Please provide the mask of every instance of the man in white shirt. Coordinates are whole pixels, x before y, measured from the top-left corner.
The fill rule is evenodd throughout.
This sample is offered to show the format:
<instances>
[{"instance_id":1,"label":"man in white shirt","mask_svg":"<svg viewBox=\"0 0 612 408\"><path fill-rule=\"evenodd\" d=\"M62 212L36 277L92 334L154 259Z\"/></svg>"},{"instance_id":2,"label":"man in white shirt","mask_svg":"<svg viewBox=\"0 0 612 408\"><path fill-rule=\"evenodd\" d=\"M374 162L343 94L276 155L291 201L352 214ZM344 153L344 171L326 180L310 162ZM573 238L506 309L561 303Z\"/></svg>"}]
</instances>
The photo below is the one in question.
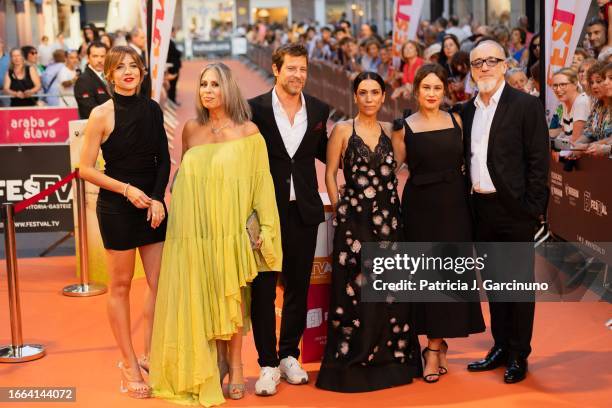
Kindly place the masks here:
<instances>
[{"instance_id":1,"label":"man in white shirt","mask_svg":"<svg viewBox=\"0 0 612 408\"><path fill-rule=\"evenodd\" d=\"M484 279L494 278L498 283L511 283L515 280L528 283L534 280L534 262L533 239L536 228L544 218L548 199L548 184L550 151L548 133L544 109L539 99L506 85L503 77L507 69L504 48L496 42L488 40L481 43L470 52L471 74L479 89L477 97L467 103L462 113L466 161L473 190L472 199L474 212L476 239L479 243L479 249L488 248L492 254L502 253L502 257L489 255L485 269L481 272ZM504 382L511 383L522 381L527 374L527 358L530 353L535 305L532 292L521 293L505 291L499 293L487 292L491 317L491 328L494 344L484 359L468 364L468 371L486 371L505 365ZM498 244L508 242L515 244Z\"/></svg>"},{"instance_id":2,"label":"man in white shirt","mask_svg":"<svg viewBox=\"0 0 612 408\"><path fill-rule=\"evenodd\" d=\"M59 89L60 99L60 106L75 107L78 105L74 96L74 85L78 78L77 68L79 64L78 51L74 50L68 52L65 64L59 72L57 80L60 85Z\"/></svg>"},{"instance_id":3,"label":"man in white shirt","mask_svg":"<svg viewBox=\"0 0 612 408\"><path fill-rule=\"evenodd\" d=\"M272 67L276 80L275 87L269 92L249 100L255 123L266 141L281 225L281 237L283 248L283 264L280 276L284 285L282 319L277 353L276 325L274 300L276 293L276 274L269 272L259 274L252 283L251 314L255 344L258 352L258 362L261 368L260 375L255 385L256 395L274 395L281 377L291 384L297 385L308 383L308 374L299 364L299 343L306 326L307 298L319 224L324 221L323 205L319 195L315 164L315 159L326 162L327 135L326 126L330 108L321 101L302 92L307 78L308 52L304 46L290 43L277 48L272 57Z\"/></svg>"}]
</instances>

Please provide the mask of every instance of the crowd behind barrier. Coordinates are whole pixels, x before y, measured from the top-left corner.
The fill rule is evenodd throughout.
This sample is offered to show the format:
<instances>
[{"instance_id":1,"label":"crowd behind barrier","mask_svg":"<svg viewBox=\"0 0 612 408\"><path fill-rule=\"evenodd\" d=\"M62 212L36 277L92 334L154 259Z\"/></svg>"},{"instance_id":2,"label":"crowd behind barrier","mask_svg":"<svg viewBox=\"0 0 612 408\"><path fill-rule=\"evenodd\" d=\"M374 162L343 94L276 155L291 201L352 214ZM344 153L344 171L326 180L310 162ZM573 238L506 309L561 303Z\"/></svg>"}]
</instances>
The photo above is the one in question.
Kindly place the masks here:
<instances>
[{"instance_id":1,"label":"crowd behind barrier","mask_svg":"<svg viewBox=\"0 0 612 408\"><path fill-rule=\"evenodd\" d=\"M326 103L341 117L354 117L358 112L354 103L351 74L339 66L325 60L314 60L309 63L308 78L305 88L305 92L314 96ZM390 122L402 116L404 110L409 109L414 110L415 106L413 99L391 99L392 88L387 83L385 102L379 114L381 120ZM272 47L253 44L249 44L246 56L254 64L269 75L272 75Z\"/></svg>"}]
</instances>

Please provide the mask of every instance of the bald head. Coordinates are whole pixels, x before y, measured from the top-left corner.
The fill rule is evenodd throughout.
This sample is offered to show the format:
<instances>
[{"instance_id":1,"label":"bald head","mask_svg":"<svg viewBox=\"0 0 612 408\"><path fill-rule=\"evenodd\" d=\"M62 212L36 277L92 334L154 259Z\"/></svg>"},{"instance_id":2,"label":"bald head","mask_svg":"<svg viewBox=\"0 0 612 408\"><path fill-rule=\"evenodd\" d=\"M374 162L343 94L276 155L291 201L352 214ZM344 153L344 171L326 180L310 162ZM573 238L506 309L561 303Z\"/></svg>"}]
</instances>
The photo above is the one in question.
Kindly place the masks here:
<instances>
[{"instance_id":1,"label":"bald head","mask_svg":"<svg viewBox=\"0 0 612 408\"><path fill-rule=\"evenodd\" d=\"M470 61L480 58L486 58L490 56L493 56L498 58L505 59L506 55L504 47L495 41L491 40L484 40L474 47L470 53Z\"/></svg>"}]
</instances>

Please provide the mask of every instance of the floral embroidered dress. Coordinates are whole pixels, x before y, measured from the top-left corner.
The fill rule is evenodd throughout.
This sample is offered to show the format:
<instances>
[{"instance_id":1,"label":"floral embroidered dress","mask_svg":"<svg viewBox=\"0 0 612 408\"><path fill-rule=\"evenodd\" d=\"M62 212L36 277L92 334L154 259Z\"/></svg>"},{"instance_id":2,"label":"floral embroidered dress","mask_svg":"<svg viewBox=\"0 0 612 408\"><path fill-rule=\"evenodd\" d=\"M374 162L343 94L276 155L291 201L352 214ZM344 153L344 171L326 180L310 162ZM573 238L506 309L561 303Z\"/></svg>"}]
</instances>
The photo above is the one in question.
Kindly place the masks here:
<instances>
[{"instance_id":1,"label":"floral embroidered dress","mask_svg":"<svg viewBox=\"0 0 612 408\"><path fill-rule=\"evenodd\" d=\"M338 203L334 241L333 264L327 343L317 382L317 387L338 392L365 392L410 383L413 377L421 375L421 367L418 340L412 326L411 305L407 303L361 303L361 288L367 278L361 271L361 247L363 242L401 241L400 203L396 188L397 180L393 170L395 164L391 141L382 129L377 147L372 151L356 132L354 126L343 159L343 169L346 182L345 190Z\"/></svg>"}]
</instances>

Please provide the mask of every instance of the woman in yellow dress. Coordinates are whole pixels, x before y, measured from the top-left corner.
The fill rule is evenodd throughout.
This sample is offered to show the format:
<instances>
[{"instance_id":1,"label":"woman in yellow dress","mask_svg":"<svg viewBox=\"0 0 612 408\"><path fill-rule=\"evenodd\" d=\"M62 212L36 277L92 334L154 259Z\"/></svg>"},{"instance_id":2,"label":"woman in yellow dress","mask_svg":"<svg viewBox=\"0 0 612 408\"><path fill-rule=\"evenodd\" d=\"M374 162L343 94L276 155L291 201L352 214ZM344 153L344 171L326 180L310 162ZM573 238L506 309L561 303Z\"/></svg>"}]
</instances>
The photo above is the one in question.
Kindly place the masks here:
<instances>
[{"instance_id":1,"label":"woman in yellow dress","mask_svg":"<svg viewBox=\"0 0 612 408\"><path fill-rule=\"evenodd\" d=\"M248 327L248 285L260 271L280 271L282 264L280 226L265 142L256 125L250 121L250 110L227 66L221 63L206 65L200 76L196 101L197 118L187 122L183 131L183 159L174 185L158 290L151 353L150 382L155 396L184 404L217 405L225 402L221 385L229 370L229 397L236 400L245 396L241 359L241 337ZM254 210L257 215L261 230L253 248L246 228L247 220Z\"/></svg>"}]
</instances>

